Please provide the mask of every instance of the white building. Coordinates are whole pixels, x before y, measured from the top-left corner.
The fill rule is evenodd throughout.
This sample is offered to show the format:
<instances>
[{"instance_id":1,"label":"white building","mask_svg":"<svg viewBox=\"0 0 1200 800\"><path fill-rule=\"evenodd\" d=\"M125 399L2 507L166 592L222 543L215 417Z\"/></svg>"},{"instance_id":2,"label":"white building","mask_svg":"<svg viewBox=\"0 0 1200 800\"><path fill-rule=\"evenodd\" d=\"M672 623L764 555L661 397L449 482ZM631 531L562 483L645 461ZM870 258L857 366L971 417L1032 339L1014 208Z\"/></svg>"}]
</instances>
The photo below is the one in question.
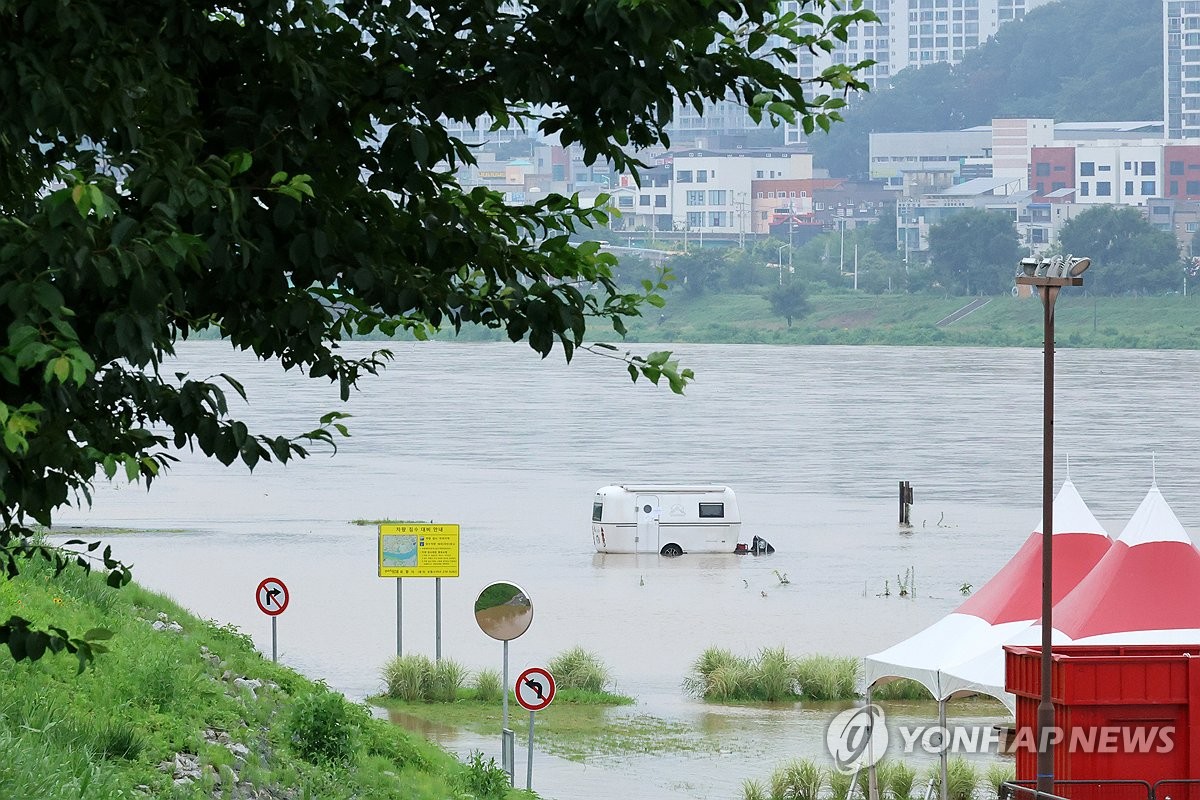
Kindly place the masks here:
<instances>
[{"instance_id":1,"label":"white building","mask_svg":"<svg viewBox=\"0 0 1200 800\"><path fill-rule=\"evenodd\" d=\"M1076 177L1074 202L1078 204L1108 204L1144 206L1148 200L1162 195L1163 155L1162 141L1121 144L1080 144L1075 147Z\"/></svg>"},{"instance_id":2,"label":"white building","mask_svg":"<svg viewBox=\"0 0 1200 800\"><path fill-rule=\"evenodd\" d=\"M992 119L991 131L992 174L994 178L1019 179L1023 188L1027 188L1031 148L1037 146L1049 146L1055 142L1055 128L1053 119L1025 118Z\"/></svg>"},{"instance_id":3,"label":"white building","mask_svg":"<svg viewBox=\"0 0 1200 800\"><path fill-rule=\"evenodd\" d=\"M673 153L673 180L670 188L673 229L727 235L739 234L751 230L750 204L753 181L765 179L812 179L812 154L788 150L762 150L726 152L692 150Z\"/></svg>"},{"instance_id":4,"label":"white building","mask_svg":"<svg viewBox=\"0 0 1200 800\"><path fill-rule=\"evenodd\" d=\"M991 159L992 133L988 126L979 126L959 131L885 133L869 133L869 177L889 187L899 189L904 185L904 172L932 167L958 166L971 159Z\"/></svg>"},{"instance_id":5,"label":"white building","mask_svg":"<svg viewBox=\"0 0 1200 800\"><path fill-rule=\"evenodd\" d=\"M1161 127L1157 122L1131 121L1082 123L1066 122L1055 123L1052 119L1028 118L997 119L990 124L957 131L940 131L869 134L869 166L871 179L880 181L890 188L903 189L905 173L940 167L953 168L955 183L979 177L1029 180L1032 154L1036 148L1100 146L1115 147L1139 146L1146 143L1160 143ZM1130 195L1141 195L1140 174L1127 179L1138 179ZM1147 160L1130 156L1130 160ZM1022 188L1035 188L1026 183ZM1064 181L1063 186L1076 185Z\"/></svg>"}]
</instances>

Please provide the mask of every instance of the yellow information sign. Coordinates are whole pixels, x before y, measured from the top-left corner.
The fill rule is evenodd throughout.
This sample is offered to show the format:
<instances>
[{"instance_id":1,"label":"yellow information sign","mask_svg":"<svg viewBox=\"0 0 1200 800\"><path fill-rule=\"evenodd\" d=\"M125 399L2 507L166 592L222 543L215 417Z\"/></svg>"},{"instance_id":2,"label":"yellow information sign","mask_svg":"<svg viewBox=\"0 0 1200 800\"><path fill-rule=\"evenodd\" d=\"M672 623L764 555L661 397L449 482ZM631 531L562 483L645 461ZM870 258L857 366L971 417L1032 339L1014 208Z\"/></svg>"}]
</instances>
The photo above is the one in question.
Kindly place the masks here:
<instances>
[{"instance_id":1,"label":"yellow information sign","mask_svg":"<svg viewBox=\"0 0 1200 800\"><path fill-rule=\"evenodd\" d=\"M456 524L387 523L379 525L379 577L459 577L459 559L460 527Z\"/></svg>"}]
</instances>

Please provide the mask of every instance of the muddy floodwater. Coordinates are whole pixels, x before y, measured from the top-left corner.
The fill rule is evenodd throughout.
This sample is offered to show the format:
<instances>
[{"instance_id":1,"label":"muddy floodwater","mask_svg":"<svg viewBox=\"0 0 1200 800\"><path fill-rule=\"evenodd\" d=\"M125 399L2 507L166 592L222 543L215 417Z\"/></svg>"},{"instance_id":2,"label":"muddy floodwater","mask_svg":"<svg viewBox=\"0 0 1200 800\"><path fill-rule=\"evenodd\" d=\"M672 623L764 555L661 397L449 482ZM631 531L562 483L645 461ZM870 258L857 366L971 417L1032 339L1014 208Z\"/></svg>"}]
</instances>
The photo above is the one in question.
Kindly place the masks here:
<instances>
[{"instance_id":1,"label":"muddy floodwater","mask_svg":"<svg viewBox=\"0 0 1200 800\"><path fill-rule=\"evenodd\" d=\"M518 638L527 631L532 621L532 611L530 606L506 605L494 607L475 611L476 622L483 631L493 638L504 641L512 640Z\"/></svg>"},{"instance_id":2,"label":"muddy floodwater","mask_svg":"<svg viewBox=\"0 0 1200 800\"><path fill-rule=\"evenodd\" d=\"M279 660L358 699L381 689L380 668L397 648L396 582L377 577L377 529L354 520L421 520L461 525L461 576L441 580L441 652L469 668L501 668L502 644L479 630L472 607L483 586L509 580L528 592L535 614L527 633L510 643L510 676L578 644L595 653L612 669L615 689L639 701L612 714L641 714L696 732L692 751L604 753L579 764L537 752L533 786L543 797L576 800L740 797L742 780L767 777L783 760L824 757L824 729L836 707L728 707L701 703L684 695L680 684L698 654L714 645L750 656L763 647L858 656L882 650L943 616L1005 563L1039 522L1041 495L1041 350L996 349L679 346L676 353L698 376L684 398L630 379L620 363L581 352L570 367L513 345L399 344L393 364L342 407L332 386L283 373L212 342L188 343L166 372L233 373L246 385L251 405L238 410L254 429L270 434L307 432L327 410L348 410L352 438L294 465L226 469L188 453L151 491L112 483L97 487L94 508L61 513L58 524L164 531L113 534L115 554L135 565L135 579L208 618L240 626L269 654L271 623L255 606L255 586L268 575L285 581L290 592L288 610L278 618ZM1069 475L1109 533L1118 534L1154 479L1189 532L1200 523L1200 416L1193 411L1200 353L1060 350L1057 355L1056 475ZM736 491L743 519L742 541L761 536L778 549L770 557L601 555L591 546L590 513L596 488L621 482L724 482ZM409 577L403 581L402 647L432 656L437 643L435 580ZM463 755L476 748L499 758L499 738L397 719ZM915 488L911 529L898 526L897 489L903 479ZM933 706L913 705L896 714L928 722ZM518 732L518 777L524 778L524 738ZM901 579L913 590L899 597Z\"/></svg>"}]
</instances>

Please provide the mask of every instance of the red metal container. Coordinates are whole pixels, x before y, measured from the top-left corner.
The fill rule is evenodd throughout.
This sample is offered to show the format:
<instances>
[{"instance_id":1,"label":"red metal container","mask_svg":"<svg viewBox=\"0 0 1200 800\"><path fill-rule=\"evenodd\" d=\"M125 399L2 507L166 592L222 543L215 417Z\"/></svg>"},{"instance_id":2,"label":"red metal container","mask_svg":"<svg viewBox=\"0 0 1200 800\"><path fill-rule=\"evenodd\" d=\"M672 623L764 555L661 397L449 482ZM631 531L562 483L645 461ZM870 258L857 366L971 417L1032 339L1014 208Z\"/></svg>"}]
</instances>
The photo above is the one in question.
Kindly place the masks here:
<instances>
[{"instance_id":1,"label":"red metal container","mask_svg":"<svg viewBox=\"0 0 1200 800\"><path fill-rule=\"evenodd\" d=\"M1061 738L1054 746L1055 792L1075 800L1147 800L1147 786L1134 782L1184 781L1200 778L1200 644L1192 645L1071 645L1053 647L1051 667L1051 694ZM1006 651L1006 689L1016 695L1016 780L1037 781L1037 710L1041 697L1041 647L1008 647ZM1200 784L1164 783L1156 790L1157 800L1200 800ZM1130 783L1104 783L1100 781L1126 781Z\"/></svg>"}]
</instances>

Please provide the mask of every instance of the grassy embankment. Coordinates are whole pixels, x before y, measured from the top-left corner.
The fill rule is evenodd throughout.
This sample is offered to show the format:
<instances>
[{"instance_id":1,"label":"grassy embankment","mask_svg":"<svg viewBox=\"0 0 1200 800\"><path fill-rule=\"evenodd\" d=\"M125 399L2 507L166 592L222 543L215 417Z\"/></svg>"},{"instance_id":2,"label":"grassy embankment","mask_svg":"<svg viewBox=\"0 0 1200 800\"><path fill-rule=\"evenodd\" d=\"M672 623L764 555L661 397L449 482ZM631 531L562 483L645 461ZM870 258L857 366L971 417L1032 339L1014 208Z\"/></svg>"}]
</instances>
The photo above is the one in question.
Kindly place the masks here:
<instances>
[{"instance_id":1,"label":"grassy embankment","mask_svg":"<svg viewBox=\"0 0 1200 800\"><path fill-rule=\"evenodd\" d=\"M469 766L420 738L371 716L367 709L286 668L262 659L244 634L195 617L167 599L134 585L116 591L74 567L56 578L42 562L27 565L18 579L0 581L0 614L52 621L77 634L98 626L116 634L93 668L76 675L77 661L66 653L14 664L4 652L0 672L0 797L103 800L130 798L296 800L362 797L443 800L447 798L512 798L532 795L508 789L503 773L480 760Z\"/></svg>"},{"instance_id":2,"label":"grassy embankment","mask_svg":"<svg viewBox=\"0 0 1200 800\"><path fill-rule=\"evenodd\" d=\"M1037 298L994 297L988 304L960 320L939 329L936 323L976 298L965 297L937 297L917 295L869 295L848 293L810 296L811 312L788 327L785 320L772 314L769 303L759 294L715 294L690 299L677 292L670 293L662 321L651 315L630 325L629 341L667 341L790 344L855 344L971 346L1041 346L1042 337L1042 308ZM1056 341L1063 346L1101 348L1192 349L1200 347L1200 300L1189 296L1094 298L1063 292L1055 306Z\"/></svg>"},{"instance_id":3,"label":"grassy embankment","mask_svg":"<svg viewBox=\"0 0 1200 800\"><path fill-rule=\"evenodd\" d=\"M678 291L671 291L663 310L646 308L646 318L629 321L628 342L678 342L798 345L1003 346L1041 347L1042 337L1042 309L1037 299L997 296L981 309L948 326L938 327L936 323L976 298L915 295L871 295L863 293L814 294L809 297L811 312L788 327L784 319L775 315L761 293L723 293L689 297ZM1200 349L1200 299L1175 295L1152 297L1089 297L1066 290L1056 303L1056 340L1060 346L1093 348ZM460 340L502 340L503 333L464 327ZM589 330L588 340L612 340L611 332L598 325Z\"/></svg>"}]
</instances>

